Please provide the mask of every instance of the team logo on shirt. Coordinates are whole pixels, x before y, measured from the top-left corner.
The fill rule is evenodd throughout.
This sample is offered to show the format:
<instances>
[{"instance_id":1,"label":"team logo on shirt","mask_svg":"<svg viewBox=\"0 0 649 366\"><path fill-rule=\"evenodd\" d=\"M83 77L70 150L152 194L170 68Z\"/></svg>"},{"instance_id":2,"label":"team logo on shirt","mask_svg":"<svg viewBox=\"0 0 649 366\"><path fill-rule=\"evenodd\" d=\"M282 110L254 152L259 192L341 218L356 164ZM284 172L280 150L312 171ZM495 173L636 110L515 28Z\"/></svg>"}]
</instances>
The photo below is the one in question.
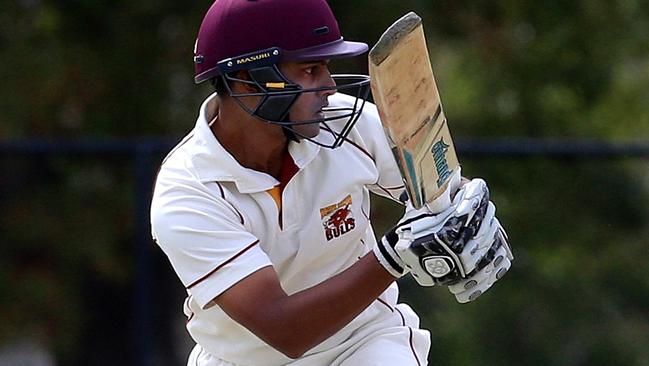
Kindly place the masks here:
<instances>
[{"instance_id":1,"label":"team logo on shirt","mask_svg":"<svg viewBox=\"0 0 649 366\"><path fill-rule=\"evenodd\" d=\"M355 220L352 216L352 212L351 208L352 204L352 198L350 194L340 202L320 209L320 212L325 234L327 241L337 238L355 228Z\"/></svg>"}]
</instances>

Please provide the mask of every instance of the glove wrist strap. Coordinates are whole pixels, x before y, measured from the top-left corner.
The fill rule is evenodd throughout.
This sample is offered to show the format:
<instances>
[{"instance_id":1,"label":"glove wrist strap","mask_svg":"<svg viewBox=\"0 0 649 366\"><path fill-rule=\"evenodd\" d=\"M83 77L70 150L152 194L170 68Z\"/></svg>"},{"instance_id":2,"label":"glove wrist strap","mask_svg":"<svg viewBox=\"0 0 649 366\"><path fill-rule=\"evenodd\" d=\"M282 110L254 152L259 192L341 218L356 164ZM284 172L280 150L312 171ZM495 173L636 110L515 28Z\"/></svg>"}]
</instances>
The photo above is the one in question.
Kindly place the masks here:
<instances>
[{"instance_id":1,"label":"glove wrist strap","mask_svg":"<svg viewBox=\"0 0 649 366\"><path fill-rule=\"evenodd\" d=\"M394 258L398 258L397 254L394 251L385 240L384 238L381 238L382 243L378 243L373 247L373 252L378 261L393 277L398 278L402 277L405 273L402 261ZM393 253L388 252L392 251Z\"/></svg>"}]
</instances>

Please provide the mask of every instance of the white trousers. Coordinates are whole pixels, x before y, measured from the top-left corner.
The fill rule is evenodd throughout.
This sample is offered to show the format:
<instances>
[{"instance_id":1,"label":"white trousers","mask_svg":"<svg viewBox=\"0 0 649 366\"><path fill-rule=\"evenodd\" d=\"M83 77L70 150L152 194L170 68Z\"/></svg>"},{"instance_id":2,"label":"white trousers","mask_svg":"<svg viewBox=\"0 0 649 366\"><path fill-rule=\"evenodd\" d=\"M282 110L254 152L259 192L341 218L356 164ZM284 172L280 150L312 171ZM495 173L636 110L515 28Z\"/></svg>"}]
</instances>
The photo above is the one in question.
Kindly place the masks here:
<instances>
[{"instance_id":1,"label":"white trousers","mask_svg":"<svg viewBox=\"0 0 649 366\"><path fill-rule=\"evenodd\" d=\"M331 350L308 355L303 358L292 361L286 366L380 366L384 365L415 366L423 366L428 364L427 359L431 343L430 334L427 330L419 329L419 320L415 313L406 305L400 303L394 310L390 321L379 328L372 329L367 332L359 331L359 336ZM207 353L200 345L196 345L189 356L187 366L242 366L218 358ZM248 366L264 366L262 365L244 365Z\"/></svg>"}]
</instances>

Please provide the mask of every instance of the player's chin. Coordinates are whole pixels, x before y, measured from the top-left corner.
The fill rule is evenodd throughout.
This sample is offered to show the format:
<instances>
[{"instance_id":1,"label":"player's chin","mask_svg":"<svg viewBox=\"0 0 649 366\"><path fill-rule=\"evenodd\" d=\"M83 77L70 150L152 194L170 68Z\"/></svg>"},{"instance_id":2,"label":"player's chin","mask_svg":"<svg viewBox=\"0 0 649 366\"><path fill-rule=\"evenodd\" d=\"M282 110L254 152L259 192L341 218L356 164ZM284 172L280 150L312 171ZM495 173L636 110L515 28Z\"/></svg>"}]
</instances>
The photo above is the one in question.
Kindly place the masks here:
<instances>
[{"instance_id":1,"label":"player's chin","mask_svg":"<svg viewBox=\"0 0 649 366\"><path fill-rule=\"evenodd\" d=\"M306 132L307 133L302 134L307 138L312 138L317 137L320 131L319 124L312 124L314 125L310 125Z\"/></svg>"},{"instance_id":2,"label":"player's chin","mask_svg":"<svg viewBox=\"0 0 649 366\"><path fill-rule=\"evenodd\" d=\"M319 123L310 123L312 124L307 124L295 126L293 128L297 135L303 138L312 138L316 137L319 133L320 131L320 127Z\"/></svg>"}]
</instances>

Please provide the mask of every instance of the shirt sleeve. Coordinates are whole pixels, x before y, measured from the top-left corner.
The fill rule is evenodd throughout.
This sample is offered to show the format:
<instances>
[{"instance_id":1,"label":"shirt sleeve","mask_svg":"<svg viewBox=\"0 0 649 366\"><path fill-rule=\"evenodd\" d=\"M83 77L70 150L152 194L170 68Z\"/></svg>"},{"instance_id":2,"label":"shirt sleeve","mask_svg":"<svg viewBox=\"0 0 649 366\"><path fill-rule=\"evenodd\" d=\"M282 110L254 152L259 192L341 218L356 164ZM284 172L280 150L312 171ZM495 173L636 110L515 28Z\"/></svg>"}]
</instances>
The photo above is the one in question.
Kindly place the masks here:
<instances>
[{"instance_id":1,"label":"shirt sleeve","mask_svg":"<svg viewBox=\"0 0 649 366\"><path fill-rule=\"evenodd\" d=\"M357 124L358 133L369 153L373 158L377 168L379 177L375 184L368 187L373 193L380 195L395 201L400 202L399 197L405 190L405 186L401 175L389 145L382 125L379 116L378 110L374 104L367 102L363 110L362 115Z\"/></svg>"},{"instance_id":2,"label":"shirt sleeve","mask_svg":"<svg viewBox=\"0 0 649 366\"><path fill-rule=\"evenodd\" d=\"M209 307L213 299L242 279L262 268L271 265L270 259L260 247L258 238L245 228L240 213L224 199L204 186L194 186L168 182L159 176L156 186L151 208L151 221L153 238L166 254L180 280L202 308Z\"/></svg>"}]
</instances>

